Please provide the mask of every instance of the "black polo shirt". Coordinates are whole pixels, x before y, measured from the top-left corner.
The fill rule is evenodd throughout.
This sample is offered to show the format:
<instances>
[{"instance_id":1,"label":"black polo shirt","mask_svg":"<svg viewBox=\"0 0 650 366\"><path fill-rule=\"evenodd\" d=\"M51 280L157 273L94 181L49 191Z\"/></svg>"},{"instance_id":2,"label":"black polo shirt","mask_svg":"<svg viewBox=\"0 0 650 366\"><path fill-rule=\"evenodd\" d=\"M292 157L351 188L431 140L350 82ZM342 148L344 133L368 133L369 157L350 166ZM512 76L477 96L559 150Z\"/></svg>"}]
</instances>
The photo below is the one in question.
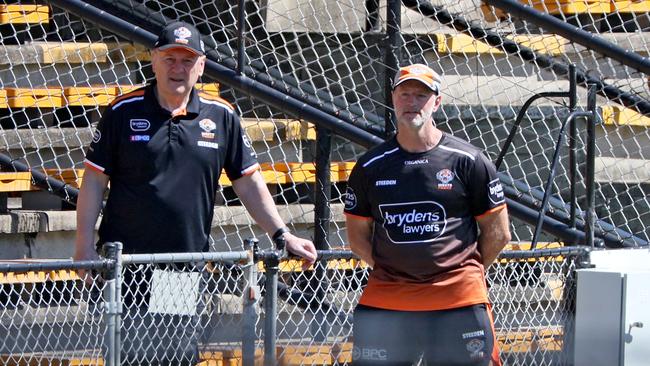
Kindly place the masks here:
<instances>
[{"instance_id":1,"label":"black polo shirt","mask_svg":"<svg viewBox=\"0 0 650 366\"><path fill-rule=\"evenodd\" d=\"M223 168L231 181L256 171L259 166L249 140L243 133L239 120L231 105L221 99L193 90L184 115L174 116L160 106L154 94L155 83L115 99L106 110L97 127L85 161L86 166L102 172L110 177L110 190L99 231L100 241L122 241L125 253L187 252L208 250L210 232L218 181Z\"/></svg>"}]
</instances>

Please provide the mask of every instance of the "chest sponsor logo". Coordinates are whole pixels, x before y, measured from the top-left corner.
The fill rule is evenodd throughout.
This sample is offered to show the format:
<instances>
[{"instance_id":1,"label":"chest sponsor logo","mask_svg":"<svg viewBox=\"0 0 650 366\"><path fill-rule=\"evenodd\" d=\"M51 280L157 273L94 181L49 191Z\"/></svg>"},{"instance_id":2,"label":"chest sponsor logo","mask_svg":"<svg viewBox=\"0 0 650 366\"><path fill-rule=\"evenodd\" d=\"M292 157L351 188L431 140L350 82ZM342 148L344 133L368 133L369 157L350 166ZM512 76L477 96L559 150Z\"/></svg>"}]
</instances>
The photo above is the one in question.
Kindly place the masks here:
<instances>
[{"instance_id":1,"label":"chest sponsor logo","mask_svg":"<svg viewBox=\"0 0 650 366\"><path fill-rule=\"evenodd\" d=\"M436 177L439 182L437 186L438 189L443 190L451 190L453 187L452 182L454 178L454 173L449 169L442 169L436 173Z\"/></svg>"},{"instance_id":2,"label":"chest sponsor logo","mask_svg":"<svg viewBox=\"0 0 650 366\"><path fill-rule=\"evenodd\" d=\"M131 119L130 122L130 127L132 131L137 132L145 131L149 130L150 126L150 122L148 120L144 119Z\"/></svg>"},{"instance_id":3,"label":"chest sponsor logo","mask_svg":"<svg viewBox=\"0 0 650 366\"><path fill-rule=\"evenodd\" d=\"M429 162L428 159L420 159L416 160L410 160L404 161L404 165L413 165L426 164Z\"/></svg>"},{"instance_id":4,"label":"chest sponsor logo","mask_svg":"<svg viewBox=\"0 0 650 366\"><path fill-rule=\"evenodd\" d=\"M375 183L377 187L382 186L393 186L397 184L397 180L379 180Z\"/></svg>"},{"instance_id":5,"label":"chest sponsor logo","mask_svg":"<svg viewBox=\"0 0 650 366\"><path fill-rule=\"evenodd\" d=\"M344 206L345 210L353 210L357 205L357 198L352 188L348 186L346 190L345 196L344 199Z\"/></svg>"},{"instance_id":6,"label":"chest sponsor logo","mask_svg":"<svg viewBox=\"0 0 650 366\"><path fill-rule=\"evenodd\" d=\"M201 119L203 120L199 121L199 125L202 130L206 132L211 132L216 129L216 123L209 119Z\"/></svg>"},{"instance_id":7,"label":"chest sponsor logo","mask_svg":"<svg viewBox=\"0 0 650 366\"><path fill-rule=\"evenodd\" d=\"M130 137L130 141L133 142L146 142L150 141L150 136L148 135L131 135Z\"/></svg>"},{"instance_id":8,"label":"chest sponsor logo","mask_svg":"<svg viewBox=\"0 0 650 366\"><path fill-rule=\"evenodd\" d=\"M214 142L204 141L197 141L197 145L203 147L215 149L217 149L219 148L219 144Z\"/></svg>"},{"instance_id":9,"label":"chest sponsor logo","mask_svg":"<svg viewBox=\"0 0 650 366\"><path fill-rule=\"evenodd\" d=\"M420 243L432 242L444 232L446 227L446 212L443 206L436 202L432 201L420 201L416 202L410 202L378 205L383 221L383 226L386 230L388 237L392 242L397 244Z\"/></svg>"},{"instance_id":10,"label":"chest sponsor logo","mask_svg":"<svg viewBox=\"0 0 650 366\"><path fill-rule=\"evenodd\" d=\"M98 143L101 139L101 134L100 130L96 129L94 132L92 140L93 143Z\"/></svg>"},{"instance_id":11,"label":"chest sponsor logo","mask_svg":"<svg viewBox=\"0 0 650 366\"><path fill-rule=\"evenodd\" d=\"M503 188L498 177L488 183L488 195L491 202L496 205L505 202L505 198Z\"/></svg>"}]
</instances>

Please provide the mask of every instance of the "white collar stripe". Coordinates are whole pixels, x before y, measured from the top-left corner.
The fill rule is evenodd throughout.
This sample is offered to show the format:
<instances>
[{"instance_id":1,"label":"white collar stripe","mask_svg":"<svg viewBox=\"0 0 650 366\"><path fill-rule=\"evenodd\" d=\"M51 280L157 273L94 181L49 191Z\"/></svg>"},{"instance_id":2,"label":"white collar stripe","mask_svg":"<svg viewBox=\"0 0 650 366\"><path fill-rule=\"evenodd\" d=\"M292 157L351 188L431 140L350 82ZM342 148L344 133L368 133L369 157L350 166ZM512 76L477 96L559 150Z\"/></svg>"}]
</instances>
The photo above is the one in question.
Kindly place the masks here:
<instances>
[{"instance_id":1,"label":"white collar stripe","mask_svg":"<svg viewBox=\"0 0 650 366\"><path fill-rule=\"evenodd\" d=\"M201 102L208 104L218 105L223 107L232 113L234 113L234 111L231 107L226 104L216 101L206 99L202 98L199 98Z\"/></svg>"},{"instance_id":2,"label":"white collar stripe","mask_svg":"<svg viewBox=\"0 0 650 366\"><path fill-rule=\"evenodd\" d=\"M468 157L472 160L474 161L475 159L475 157L469 153L468 152L457 149L452 148L442 145L439 146L439 147L444 150L450 151L451 152L455 152L464 155Z\"/></svg>"},{"instance_id":3,"label":"white collar stripe","mask_svg":"<svg viewBox=\"0 0 650 366\"><path fill-rule=\"evenodd\" d=\"M111 109L114 110L123 104L132 103L130 102L140 101L144 99L144 96L138 96L140 97L135 97L123 100L114 105Z\"/></svg>"},{"instance_id":4,"label":"white collar stripe","mask_svg":"<svg viewBox=\"0 0 650 366\"><path fill-rule=\"evenodd\" d=\"M375 161L384 157L399 150L399 148L397 147L393 149L385 152L384 153L373 158L368 161L364 164L363 163L363 167L366 167Z\"/></svg>"}]
</instances>

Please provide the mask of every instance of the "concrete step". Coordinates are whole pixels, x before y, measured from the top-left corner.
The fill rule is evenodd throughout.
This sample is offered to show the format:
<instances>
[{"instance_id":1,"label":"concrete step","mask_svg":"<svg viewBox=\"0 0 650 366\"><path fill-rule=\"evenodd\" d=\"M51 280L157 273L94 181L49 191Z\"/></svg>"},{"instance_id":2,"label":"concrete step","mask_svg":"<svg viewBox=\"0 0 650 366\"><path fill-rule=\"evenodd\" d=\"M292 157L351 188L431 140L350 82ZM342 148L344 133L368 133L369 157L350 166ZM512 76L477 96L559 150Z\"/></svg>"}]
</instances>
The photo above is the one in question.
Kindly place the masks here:
<instances>
[{"instance_id":1,"label":"concrete step","mask_svg":"<svg viewBox=\"0 0 650 366\"><path fill-rule=\"evenodd\" d=\"M0 215L0 259L29 258L68 258L73 256L76 225L76 211L10 210L10 212ZM212 223L212 236L215 241L213 248L220 251L242 247L242 238L257 237L260 241L260 248L270 248L271 244L265 234L255 225L253 220L243 206L216 206ZM308 238L312 236L314 223L314 204L277 205L281 217L298 235ZM344 247L345 243L343 207L342 203L333 203L331 207L332 217L330 228L330 246L335 247Z\"/></svg>"},{"instance_id":2,"label":"concrete step","mask_svg":"<svg viewBox=\"0 0 650 366\"><path fill-rule=\"evenodd\" d=\"M133 72L140 67L138 62L147 62L150 58L148 51L143 46L135 46L127 43L75 42L55 42L35 41L22 44L14 45L4 44L0 51L0 75L3 87L11 87L18 88L51 86L56 87L63 85L82 87L88 87L100 85L134 85L142 82L142 75L138 72Z\"/></svg>"},{"instance_id":3,"label":"concrete step","mask_svg":"<svg viewBox=\"0 0 650 366\"><path fill-rule=\"evenodd\" d=\"M70 127L53 126L56 114L44 115L38 122L51 127L41 128L10 128L0 129L0 141L2 141L2 149L9 153L13 158L24 158L30 166L46 168L69 169L82 167L85 152L92 138L92 129L89 125L90 121L94 122L100 119L96 111L90 113L86 125ZM281 119L263 120L248 118L243 118L242 125L252 142L260 162L268 162L289 161L300 162L310 158L309 154L305 155L311 141L315 141L315 130L312 124L296 120Z\"/></svg>"}]
</instances>

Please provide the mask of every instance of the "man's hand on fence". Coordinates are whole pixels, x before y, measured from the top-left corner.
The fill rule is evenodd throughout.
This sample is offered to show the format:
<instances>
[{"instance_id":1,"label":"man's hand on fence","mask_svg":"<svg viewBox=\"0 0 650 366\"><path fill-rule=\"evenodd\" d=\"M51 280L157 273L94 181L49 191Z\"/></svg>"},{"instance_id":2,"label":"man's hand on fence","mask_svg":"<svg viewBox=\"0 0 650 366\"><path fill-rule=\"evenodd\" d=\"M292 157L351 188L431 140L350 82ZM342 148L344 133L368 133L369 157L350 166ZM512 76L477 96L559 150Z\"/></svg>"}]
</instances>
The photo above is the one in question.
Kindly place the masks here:
<instances>
[{"instance_id":1,"label":"man's hand on fence","mask_svg":"<svg viewBox=\"0 0 650 366\"><path fill-rule=\"evenodd\" d=\"M316 250L313 243L309 240L304 239L296 236L290 233L285 233L283 237L285 240L286 249L291 253L301 257L303 261L302 269L305 270L309 267L315 262L317 255Z\"/></svg>"},{"instance_id":2,"label":"man's hand on fence","mask_svg":"<svg viewBox=\"0 0 650 366\"><path fill-rule=\"evenodd\" d=\"M91 247L90 249L86 246L76 246L74 255L73 259L76 261L99 260L100 258L95 249ZM86 284L91 285L94 281L92 272L80 269L81 270L77 270L77 274Z\"/></svg>"}]
</instances>

